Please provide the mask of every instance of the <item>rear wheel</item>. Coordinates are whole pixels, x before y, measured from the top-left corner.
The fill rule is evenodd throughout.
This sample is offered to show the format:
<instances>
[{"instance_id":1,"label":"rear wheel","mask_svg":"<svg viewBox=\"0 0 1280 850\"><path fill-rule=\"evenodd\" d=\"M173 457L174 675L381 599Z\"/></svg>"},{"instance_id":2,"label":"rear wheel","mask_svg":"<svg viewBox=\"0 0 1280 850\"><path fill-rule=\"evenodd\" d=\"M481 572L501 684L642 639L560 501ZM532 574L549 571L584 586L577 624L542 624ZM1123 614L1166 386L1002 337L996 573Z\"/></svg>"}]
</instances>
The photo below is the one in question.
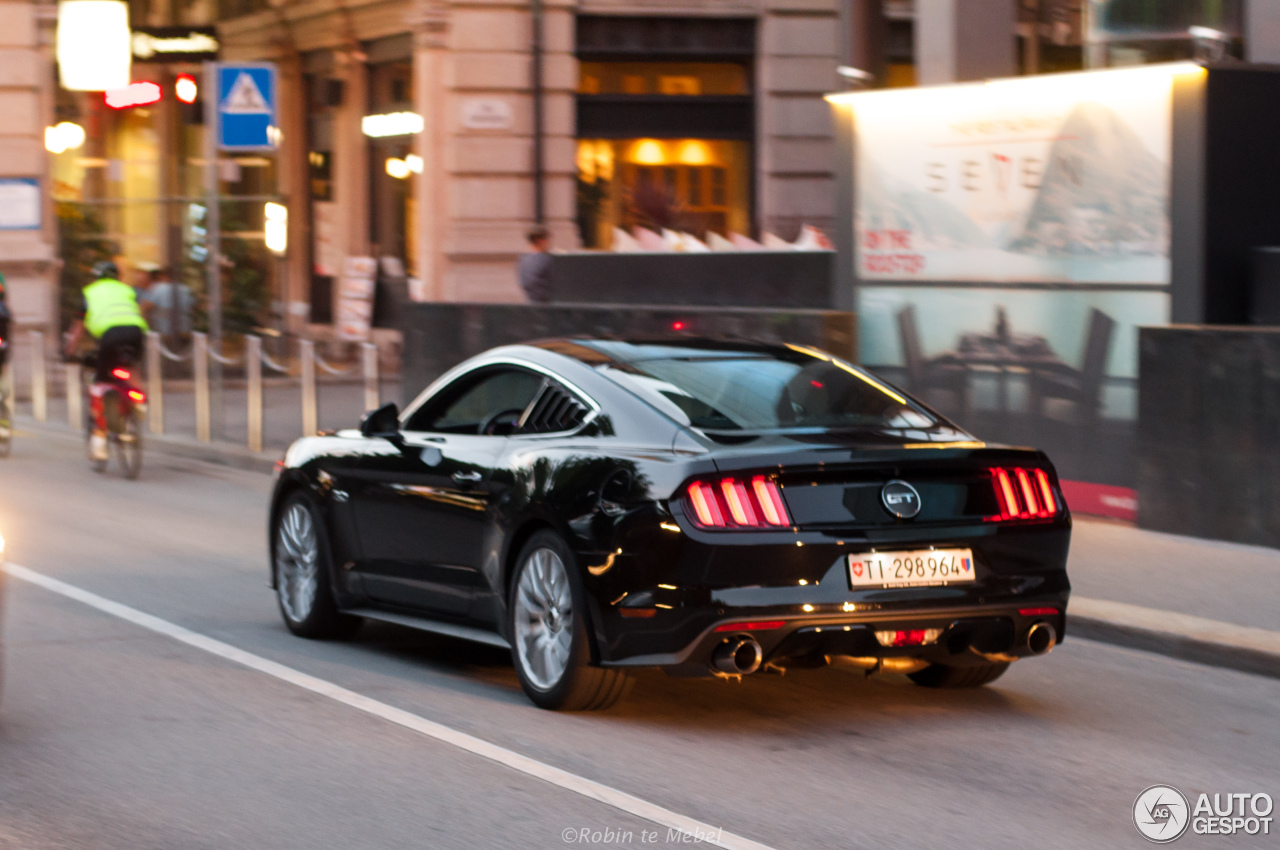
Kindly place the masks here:
<instances>
[{"instance_id":1,"label":"rear wheel","mask_svg":"<svg viewBox=\"0 0 1280 850\"><path fill-rule=\"evenodd\" d=\"M0 457L6 457L10 454L12 438L12 419L10 409L10 401L12 397L9 392L7 387L0 386Z\"/></svg>"},{"instance_id":2,"label":"rear wheel","mask_svg":"<svg viewBox=\"0 0 1280 850\"><path fill-rule=\"evenodd\" d=\"M572 553L560 536L546 529L533 535L521 552L512 581L508 610L513 662L522 686L529 698L539 707L554 710L593 710L611 707L629 691L632 680L624 671L592 666L589 638L585 613L585 597Z\"/></svg>"},{"instance_id":3,"label":"rear wheel","mask_svg":"<svg viewBox=\"0 0 1280 850\"><path fill-rule=\"evenodd\" d=\"M298 636L319 639L351 636L360 624L361 619L338 612L330 587L331 565L327 538L320 515L309 498L299 492L288 497L279 514L274 532L274 562L277 597L282 616L289 630Z\"/></svg>"},{"instance_id":4,"label":"rear wheel","mask_svg":"<svg viewBox=\"0 0 1280 850\"><path fill-rule=\"evenodd\" d=\"M934 688L976 688L997 680L1008 668L1010 663L992 663L964 667L933 664L907 676L917 685Z\"/></svg>"},{"instance_id":5,"label":"rear wheel","mask_svg":"<svg viewBox=\"0 0 1280 850\"><path fill-rule=\"evenodd\" d=\"M142 462L142 439L141 416L137 408L131 408L123 418L122 430L114 435L120 465L126 478L130 480L136 480L140 473ZM118 401L119 406L123 407L123 402Z\"/></svg>"}]
</instances>

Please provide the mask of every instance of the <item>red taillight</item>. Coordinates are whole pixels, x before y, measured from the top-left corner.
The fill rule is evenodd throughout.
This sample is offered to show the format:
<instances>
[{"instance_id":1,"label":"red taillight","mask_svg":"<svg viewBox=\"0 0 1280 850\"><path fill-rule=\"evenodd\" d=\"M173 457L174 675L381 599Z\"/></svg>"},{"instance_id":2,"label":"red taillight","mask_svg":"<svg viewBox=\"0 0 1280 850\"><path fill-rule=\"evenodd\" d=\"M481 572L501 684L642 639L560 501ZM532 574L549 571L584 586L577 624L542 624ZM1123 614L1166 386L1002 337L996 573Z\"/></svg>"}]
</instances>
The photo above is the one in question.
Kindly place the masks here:
<instances>
[{"instance_id":1,"label":"red taillight","mask_svg":"<svg viewBox=\"0 0 1280 850\"><path fill-rule=\"evenodd\" d=\"M1019 468L992 468L990 472L999 513L986 519L993 521L1023 519L1045 519L1057 515L1059 508L1047 475L1043 469Z\"/></svg>"},{"instance_id":2,"label":"red taillight","mask_svg":"<svg viewBox=\"0 0 1280 850\"><path fill-rule=\"evenodd\" d=\"M743 483L735 479L725 478L720 483L720 488L729 509L730 516L737 525L754 527L760 524L752 505L750 497Z\"/></svg>"},{"instance_id":3,"label":"red taillight","mask_svg":"<svg viewBox=\"0 0 1280 850\"><path fill-rule=\"evenodd\" d=\"M129 380L131 377L131 373L125 369L117 367L112 370L112 375L121 380Z\"/></svg>"},{"instance_id":4,"label":"red taillight","mask_svg":"<svg viewBox=\"0 0 1280 850\"><path fill-rule=\"evenodd\" d=\"M1051 516L1057 512L1057 508L1056 501L1049 483L1046 473L1041 469L1037 469L1034 474L1038 485L1043 505L1047 511L1046 516Z\"/></svg>"},{"instance_id":5,"label":"red taillight","mask_svg":"<svg viewBox=\"0 0 1280 850\"><path fill-rule=\"evenodd\" d=\"M713 482L701 481L693 482L686 489L691 517L696 526L707 528L747 528L784 527L791 524L777 484L764 476L755 476L748 487L746 480L730 477L718 479Z\"/></svg>"},{"instance_id":6,"label":"red taillight","mask_svg":"<svg viewBox=\"0 0 1280 850\"><path fill-rule=\"evenodd\" d=\"M127 394L129 398L138 403L143 403L145 400L145 394L138 390L129 390Z\"/></svg>"},{"instance_id":7,"label":"red taillight","mask_svg":"<svg viewBox=\"0 0 1280 850\"><path fill-rule=\"evenodd\" d=\"M1049 616L1055 616L1059 613L1059 609L1052 607L1035 607L1029 608L1019 609L1019 614L1026 617Z\"/></svg>"},{"instance_id":8,"label":"red taillight","mask_svg":"<svg viewBox=\"0 0 1280 850\"><path fill-rule=\"evenodd\" d=\"M715 493L711 486L704 482L695 482L688 487L689 498L695 514L695 522L699 525L707 527L725 527L725 521L718 505Z\"/></svg>"},{"instance_id":9,"label":"red taillight","mask_svg":"<svg viewBox=\"0 0 1280 850\"><path fill-rule=\"evenodd\" d=\"M917 646L926 643L926 630L920 629L915 630L900 630L895 632L891 645L896 647L907 646Z\"/></svg>"},{"instance_id":10,"label":"red taillight","mask_svg":"<svg viewBox=\"0 0 1280 850\"><path fill-rule=\"evenodd\" d=\"M738 623L731 623L718 626L713 630L716 632L757 631L777 630L785 625L785 620L771 620L769 621L761 621Z\"/></svg>"},{"instance_id":11,"label":"red taillight","mask_svg":"<svg viewBox=\"0 0 1280 850\"><path fill-rule=\"evenodd\" d=\"M752 489L761 506L766 523L775 526L785 526L790 524L789 517L778 487L775 482L763 476L755 476L752 481Z\"/></svg>"}]
</instances>

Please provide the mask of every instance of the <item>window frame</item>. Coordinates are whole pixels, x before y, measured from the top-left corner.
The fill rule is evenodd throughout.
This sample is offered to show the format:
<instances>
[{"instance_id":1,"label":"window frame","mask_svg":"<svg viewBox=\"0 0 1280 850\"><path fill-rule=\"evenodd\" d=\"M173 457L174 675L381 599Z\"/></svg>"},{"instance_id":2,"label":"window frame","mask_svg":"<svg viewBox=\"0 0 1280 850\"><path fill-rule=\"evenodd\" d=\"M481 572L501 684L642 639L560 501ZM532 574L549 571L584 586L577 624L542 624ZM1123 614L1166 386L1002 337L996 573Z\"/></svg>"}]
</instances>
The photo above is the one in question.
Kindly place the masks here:
<instances>
[{"instance_id":1,"label":"window frame","mask_svg":"<svg viewBox=\"0 0 1280 850\"><path fill-rule=\"evenodd\" d=\"M401 430L412 434L446 434L452 436L474 436L504 439L511 437L538 438L561 437L578 433L597 419L601 413L601 407L593 398L571 382L551 370L531 362L515 358L502 358L469 365L465 364L447 372L426 388L402 413L400 418ZM417 413L447 392L458 383L469 379L480 372L511 368L534 373L542 378L544 383L549 380L558 384L588 408L588 414L576 427L563 431L532 434L513 433L508 435L462 435L449 432L410 430L407 425ZM542 386L524 408L521 419L528 414L531 405L535 403L543 391Z\"/></svg>"}]
</instances>

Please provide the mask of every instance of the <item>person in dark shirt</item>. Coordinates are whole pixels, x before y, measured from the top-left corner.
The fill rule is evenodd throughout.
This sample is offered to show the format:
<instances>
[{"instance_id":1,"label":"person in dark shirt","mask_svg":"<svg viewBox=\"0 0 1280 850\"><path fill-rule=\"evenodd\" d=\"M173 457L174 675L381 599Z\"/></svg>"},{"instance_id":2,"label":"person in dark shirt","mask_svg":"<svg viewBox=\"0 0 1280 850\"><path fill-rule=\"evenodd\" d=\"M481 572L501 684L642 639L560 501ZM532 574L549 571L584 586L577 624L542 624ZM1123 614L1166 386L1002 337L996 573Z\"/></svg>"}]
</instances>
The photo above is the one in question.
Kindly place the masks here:
<instances>
[{"instance_id":1,"label":"person in dark shirt","mask_svg":"<svg viewBox=\"0 0 1280 850\"><path fill-rule=\"evenodd\" d=\"M552 288L550 278L551 257L548 252L550 245L550 234L546 227L539 225L531 229L527 235L527 240L532 250L519 256L517 268L520 286L532 303L546 303L552 301Z\"/></svg>"},{"instance_id":2,"label":"person in dark shirt","mask_svg":"<svg viewBox=\"0 0 1280 850\"><path fill-rule=\"evenodd\" d=\"M0 272L0 372L2 372L7 361L7 357L10 346L10 342L12 315L7 304L7 285L4 275Z\"/></svg>"}]
</instances>

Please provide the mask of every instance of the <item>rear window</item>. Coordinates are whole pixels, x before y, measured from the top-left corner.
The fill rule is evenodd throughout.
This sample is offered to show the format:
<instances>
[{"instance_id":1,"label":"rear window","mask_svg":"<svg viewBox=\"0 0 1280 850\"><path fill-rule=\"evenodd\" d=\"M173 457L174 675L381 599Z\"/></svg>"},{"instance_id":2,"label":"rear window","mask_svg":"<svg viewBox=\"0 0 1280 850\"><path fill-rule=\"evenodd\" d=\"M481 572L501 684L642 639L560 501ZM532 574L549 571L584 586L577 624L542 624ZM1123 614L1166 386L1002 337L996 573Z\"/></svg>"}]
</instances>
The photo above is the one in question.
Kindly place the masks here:
<instances>
[{"instance_id":1,"label":"rear window","mask_svg":"<svg viewBox=\"0 0 1280 850\"><path fill-rule=\"evenodd\" d=\"M873 376L849 364L813 350L797 347L783 351L722 350L593 341L590 345L610 355L621 363L605 363L595 367L679 422L706 431L754 431L805 428L898 429L927 429L939 424L934 417Z\"/></svg>"}]
</instances>

